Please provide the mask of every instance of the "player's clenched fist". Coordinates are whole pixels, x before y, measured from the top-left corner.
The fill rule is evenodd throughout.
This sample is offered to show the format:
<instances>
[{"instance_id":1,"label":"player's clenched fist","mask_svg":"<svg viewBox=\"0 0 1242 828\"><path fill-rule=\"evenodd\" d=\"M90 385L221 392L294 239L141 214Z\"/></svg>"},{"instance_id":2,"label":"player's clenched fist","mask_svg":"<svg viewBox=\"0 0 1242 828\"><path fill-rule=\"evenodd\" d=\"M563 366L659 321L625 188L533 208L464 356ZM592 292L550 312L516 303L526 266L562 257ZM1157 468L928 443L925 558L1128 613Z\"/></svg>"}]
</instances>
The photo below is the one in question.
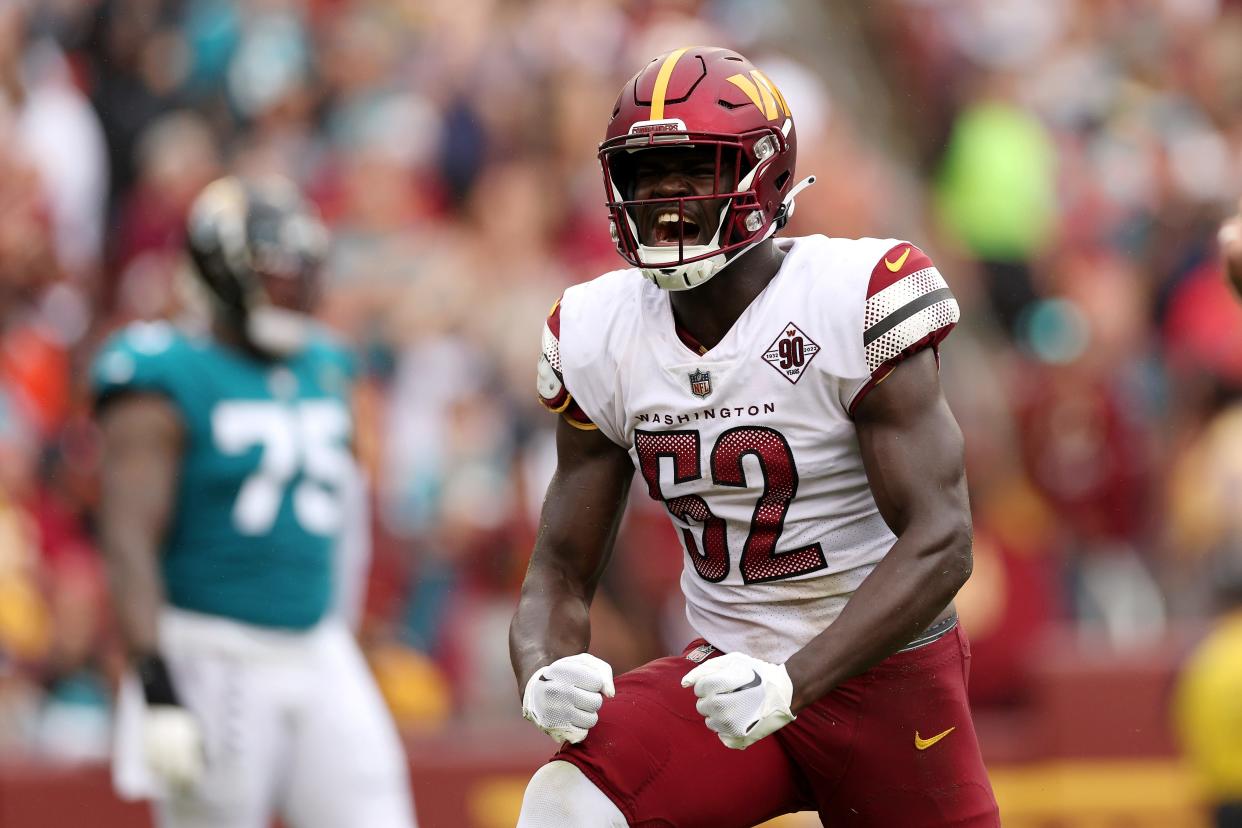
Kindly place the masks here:
<instances>
[{"instance_id":1,"label":"player's clenched fist","mask_svg":"<svg viewBox=\"0 0 1242 828\"><path fill-rule=\"evenodd\" d=\"M536 671L528 682L523 695L523 716L559 743L568 742L576 745L585 738L589 729L598 722L598 712L605 699L615 696L612 668L608 663L586 652L562 658Z\"/></svg>"},{"instance_id":2,"label":"player's clenched fist","mask_svg":"<svg viewBox=\"0 0 1242 828\"><path fill-rule=\"evenodd\" d=\"M199 724L192 714L184 708L177 705L153 705L147 708L143 723L143 748L148 767L176 792L192 787L199 781L205 770L203 741Z\"/></svg>"},{"instance_id":3,"label":"player's clenched fist","mask_svg":"<svg viewBox=\"0 0 1242 828\"><path fill-rule=\"evenodd\" d=\"M744 749L787 724L795 718L791 710L793 688L786 667L734 652L705 662L684 675L682 687L693 687L698 699L696 710L706 718L707 727L717 733L724 745L731 748Z\"/></svg>"}]
</instances>

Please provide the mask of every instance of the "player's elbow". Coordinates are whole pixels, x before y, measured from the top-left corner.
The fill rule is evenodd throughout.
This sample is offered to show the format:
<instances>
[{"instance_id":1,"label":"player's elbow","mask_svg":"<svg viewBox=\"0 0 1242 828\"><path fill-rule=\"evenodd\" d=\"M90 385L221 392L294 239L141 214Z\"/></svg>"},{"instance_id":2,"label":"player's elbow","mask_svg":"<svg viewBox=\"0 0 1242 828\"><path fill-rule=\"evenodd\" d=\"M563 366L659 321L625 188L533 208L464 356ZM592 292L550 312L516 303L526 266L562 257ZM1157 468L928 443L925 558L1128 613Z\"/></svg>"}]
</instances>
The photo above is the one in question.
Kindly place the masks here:
<instances>
[{"instance_id":1,"label":"player's elbow","mask_svg":"<svg viewBox=\"0 0 1242 828\"><path fill-rule=\"evenodd\" d=\"M970 576L973 568L973 527L968 512L956 514L946 512L940 514L934 522L927 526L926 540L923 545L924 557L933 579L944 587L945 591L955 594Z\"/></svg>"},{"instance_id":2,"label":"player's elbow","mask_svg":"<svg viewBox=\"0 0 1242 828\"><path fill-rule=\"evenodd\" d=\"M945 567L945 576L954 595L968 581L973 571L973 555L971 546L968 544L954 550Z\"/></svg>"},{"instance_id":3,"label":"player's elbow","mask_svg":"<svg viewBox=\"0 0 1242 828\"><path fill-rule=\"evenodd\" d=\"M938 572L946 587L955 593L967 582L973 570L973 527L969 512L951 521L947 521L941 532L940 541L937 545L937 564Z\"/></svg>"}]
</instances>

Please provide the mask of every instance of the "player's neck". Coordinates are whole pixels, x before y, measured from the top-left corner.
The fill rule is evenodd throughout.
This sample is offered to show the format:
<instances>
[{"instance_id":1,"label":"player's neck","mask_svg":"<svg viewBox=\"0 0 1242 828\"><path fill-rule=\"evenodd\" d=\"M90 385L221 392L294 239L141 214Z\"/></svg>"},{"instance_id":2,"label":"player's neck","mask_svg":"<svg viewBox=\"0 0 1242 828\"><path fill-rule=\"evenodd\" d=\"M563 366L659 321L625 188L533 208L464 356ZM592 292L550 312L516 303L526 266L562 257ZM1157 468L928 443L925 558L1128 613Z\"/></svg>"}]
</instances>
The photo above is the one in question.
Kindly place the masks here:
<instances>
[{"instance_id":1,"label":"player's neck","mask_svg":"<svg viewBox=\"0 0 1242 828\"><path fill-rule=\"evenodd\" d=\"M724 270L703 284L689 290L670 292L670 302L677 322L708 350L716 346L746 309L774 278L786 254L769 238L729 264Z\"/></svg>"},{"instance_id":2,"label":"player's neck","mask_svg":"<svg viewBox=\"0 0 1242 828\"><path fill-rule=\"evenodd\" d=\"M267 362L275 361L272 356L254 347L241 331L235 326L217 316L213 319L211 327L212 336L215 341L252 359Z\"/></svg>"}]
</instances>

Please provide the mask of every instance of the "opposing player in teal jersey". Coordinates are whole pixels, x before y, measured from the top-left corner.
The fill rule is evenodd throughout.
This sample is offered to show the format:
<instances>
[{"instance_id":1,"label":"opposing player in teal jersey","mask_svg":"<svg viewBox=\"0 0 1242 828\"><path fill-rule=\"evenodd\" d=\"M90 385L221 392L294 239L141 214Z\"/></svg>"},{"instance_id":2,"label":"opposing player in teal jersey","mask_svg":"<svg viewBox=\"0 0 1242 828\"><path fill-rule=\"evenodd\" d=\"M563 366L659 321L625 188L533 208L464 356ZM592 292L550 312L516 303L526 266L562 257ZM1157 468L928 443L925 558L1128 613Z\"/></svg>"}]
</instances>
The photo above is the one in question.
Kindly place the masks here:
<instances>
[{"instance_id":1,"label":"opposing player in teal jersey","mask_svg":"<svg viewBox=\"0 0 1242 828\"><path fill-rule=\"evenodd\" d=\"M326 242L323 228L291 183L282 180L244 181L229 177L210 184L192 206L188 230L188 253L212 303L211 332L197 336L164 322L133 324L104 345L92 373L104 450L99 528L121 626L136 674L122 687L114 778L122 795L154 797L160 826L178 828L266 828L277 811L291 828L408 828L414 824L404 758L391 720L349 630L333 611L337 548L353 511L347 505L360 483L351 451L353 425L348 398L353 369L349 356L310 317L318 292L316 275Z\"/></svg>"}]
</instances>

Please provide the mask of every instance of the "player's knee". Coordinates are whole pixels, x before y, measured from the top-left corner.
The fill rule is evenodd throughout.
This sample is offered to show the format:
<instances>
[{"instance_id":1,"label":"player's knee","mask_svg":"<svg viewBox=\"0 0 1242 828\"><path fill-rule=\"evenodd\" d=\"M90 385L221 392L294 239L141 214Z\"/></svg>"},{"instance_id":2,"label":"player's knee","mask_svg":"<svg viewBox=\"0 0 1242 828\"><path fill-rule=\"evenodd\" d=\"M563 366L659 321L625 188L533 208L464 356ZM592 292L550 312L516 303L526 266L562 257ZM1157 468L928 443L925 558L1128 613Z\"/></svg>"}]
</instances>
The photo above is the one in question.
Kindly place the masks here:
<instances>
[{"instance_id":1,"label":"player's knee","mask_svg":"<svg viewBox=\"0 0 1242 828\"><path fill-rule=\"evenodd\" d=\"M574 765L561 761L554 761L544 765L534 774L526 789L517 828L625 828L627 822L615 804Z\"/></svg>"}]
</instances>

